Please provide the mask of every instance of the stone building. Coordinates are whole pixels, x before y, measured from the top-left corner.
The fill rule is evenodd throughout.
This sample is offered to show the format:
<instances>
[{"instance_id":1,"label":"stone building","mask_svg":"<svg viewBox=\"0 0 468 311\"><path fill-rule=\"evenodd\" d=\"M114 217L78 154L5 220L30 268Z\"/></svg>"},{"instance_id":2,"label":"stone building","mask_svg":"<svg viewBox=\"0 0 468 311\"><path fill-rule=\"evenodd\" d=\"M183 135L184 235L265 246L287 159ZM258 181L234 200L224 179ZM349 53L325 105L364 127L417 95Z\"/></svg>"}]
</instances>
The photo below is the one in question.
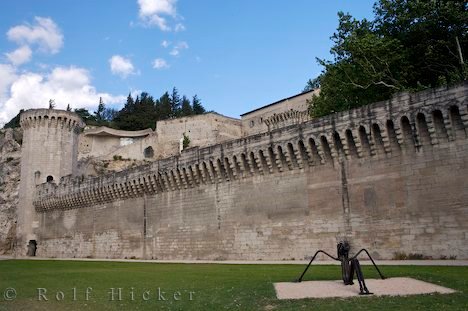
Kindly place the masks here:
<instances>
[{"instance_id":1,"label":"stone building","mask_svg":"<svg viewBox=\"0 0 468 311\"><path fill-rule=\"evenodd\" d=\"M237 259L264 260L303 259L319 248L334 253L337 240L348 239L353 247L368 247L376 258L391 258L395 252L417 253L432 257L455 256L460 259L468 259L468 188L466 182L468 171L468 81L455 86L414 93L400 93L389 100L315 119L304 116L305 101L311 94L301 94L243 115L241 121L212 114L202 116L158 122L155 132L129 145L120 147L118 153L144 156L146 147L153 146L154 160L145 165L99 177L74 175L78 149L78 130L83 126L77 115L55 110L29 110L22 115L21 124L25 132L22 160L18 255L25 255L28 241L37 241L37 255L49 257L79 257L169 259ZM180 139L185 132L194 144L179 153Z\"/></svg>"},{"instance_id":2,"label":"stone building","mask_svg":"<svg viewBox=\"0 0 468 311\"><path fill-rule=\"evenodd\" d=\"M137 131L129 131L117 130L105 127L93 128L87 129L80 135L79 158L89 157L93 157L105 159L111 159L115 156L129 159L142 160L152 160L179 154L184 135L190 139L189 147L197 146L202 147L241 137L241 124L240 120L228 117L215 113L208 113L201 115L197 115L166 120L157 121L154 132L151 128L145 130Z\"/></svg>"},{"instance_id":3,"label":"stone building","mask_svg":"<svg viewBox=\"0 0 468 311\"><path fill-rule=\"evenodd\" d=\"M318 89L297 94L292 96L272 103L245 113L241 115L242 126L243 130L243 135L247 136L260 133L294 124L298 124L309 120L309 113L308 109L309 105L307 101L310 100L313 95L318 95L319 91Z\"/></svg>"}]
</instances>

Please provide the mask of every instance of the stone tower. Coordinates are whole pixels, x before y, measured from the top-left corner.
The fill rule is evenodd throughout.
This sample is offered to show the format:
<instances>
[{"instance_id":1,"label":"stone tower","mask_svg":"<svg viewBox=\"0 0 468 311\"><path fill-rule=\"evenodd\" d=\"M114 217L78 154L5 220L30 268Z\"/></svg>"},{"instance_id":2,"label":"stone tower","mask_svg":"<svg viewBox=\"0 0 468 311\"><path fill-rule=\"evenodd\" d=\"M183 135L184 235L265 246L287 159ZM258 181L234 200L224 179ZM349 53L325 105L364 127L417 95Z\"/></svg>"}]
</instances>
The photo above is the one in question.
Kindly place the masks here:
<instances>
[{"instance_id":1,"label":"stone tower","mask_svg":"<svg viewBox=\"0 0 468 311\"><path fill-rule=\"evenodd\" d=\"M75 113L61 110L49 109L32 109L21 113L20 122L23 132L23 140L21 158L21 174L18 213L17 236L16 252L19 257L27 254L28 246L33 244L35 249L36 242L39 248L40 246L35 230L40 222L33 206L33 202L36 185L47 182L59 182L61 177L72 174L76 174L77 164L78 135L84 124L80 117Z\"/></svg>"}]
</instances>

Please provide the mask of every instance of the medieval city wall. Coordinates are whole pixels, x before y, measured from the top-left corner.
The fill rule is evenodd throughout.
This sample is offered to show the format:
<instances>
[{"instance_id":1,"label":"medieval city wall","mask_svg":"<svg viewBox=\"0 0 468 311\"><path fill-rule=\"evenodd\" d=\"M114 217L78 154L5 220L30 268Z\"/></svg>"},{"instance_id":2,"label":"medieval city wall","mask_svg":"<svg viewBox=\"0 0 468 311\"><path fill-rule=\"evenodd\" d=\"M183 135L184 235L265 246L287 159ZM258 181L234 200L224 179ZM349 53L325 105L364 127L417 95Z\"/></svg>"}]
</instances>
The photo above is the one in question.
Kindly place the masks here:
<instances>
[{"instance_id":1,"label":"medieval city wall","mask_svg":"<svg viewBox=\"0 0 468 311\"><path fill-rule=\"evenodd\" d=\"M468 190L467 183L468 169L467 108L468 82L454 87L426 91L414 94L400 94L391 100L259 134L203 148L189 148L179 156L160 160L149 165L103 177L87 179L63 177L59 186L52 183L40 185L37 189L34 204L39 221L36 231L38 247L37 255L51 257L153 258L164 259L261 259L265 260L302 259L320 248L334 253L337 240L348 238L354 248L366 247L378 258L391 258L394 252L419 253L436 258L454 255L459 259L468 259Z\"/></svg>"}]
</instances>

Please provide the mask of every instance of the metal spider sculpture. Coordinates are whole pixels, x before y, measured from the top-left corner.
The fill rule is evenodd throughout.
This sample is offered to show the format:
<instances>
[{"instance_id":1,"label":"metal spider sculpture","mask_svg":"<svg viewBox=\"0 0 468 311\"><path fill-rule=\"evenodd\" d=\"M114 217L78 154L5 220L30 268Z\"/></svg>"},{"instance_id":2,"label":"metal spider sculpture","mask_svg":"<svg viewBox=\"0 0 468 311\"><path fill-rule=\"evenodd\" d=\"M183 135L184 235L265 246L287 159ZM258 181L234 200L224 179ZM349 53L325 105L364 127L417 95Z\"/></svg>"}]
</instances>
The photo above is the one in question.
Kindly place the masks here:
<instances>
[{"instance_id":1,"label":"metal spider sculpture","mask_svg":"<svg viewBox=\"0 0 468 311\"><path fill-rule=\"evenodd\" d=\"M334 260L341 262L342 274L342 278L345 285L353 285L354 274L355 274L360 286L360 295L368 295L373 294L368 289L366 285L359 261L357 258L361 253L361 252L365 252L369 258L379 274L382 279L386 279L385 278L366 249L362 249L352 257L349 257L350 244L346 241L343 241L337 244L337 257L335 257L322 250L318 250L314 255L299 278L295 282L301 282L303 277L318 254L322 253L326 255Z\"/></svg>"}]
</instances>

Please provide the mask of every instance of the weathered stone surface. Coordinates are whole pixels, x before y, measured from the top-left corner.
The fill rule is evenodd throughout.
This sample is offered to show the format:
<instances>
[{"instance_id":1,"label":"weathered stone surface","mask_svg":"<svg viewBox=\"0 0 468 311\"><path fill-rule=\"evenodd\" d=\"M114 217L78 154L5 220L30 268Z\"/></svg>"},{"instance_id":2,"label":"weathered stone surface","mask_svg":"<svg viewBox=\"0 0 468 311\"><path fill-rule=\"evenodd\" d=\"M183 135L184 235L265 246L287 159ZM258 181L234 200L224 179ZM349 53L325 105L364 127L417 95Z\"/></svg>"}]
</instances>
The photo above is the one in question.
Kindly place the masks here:
<instances>
[{"instance_id":1,"label":"weathered stone surface","mask_svg":"<svg viewBox=\"0 0 468 311\"><path fill-rule=\"evenodd\" d=\"M21 141L21 133L17 130L8 129L0 131L0 255L11 254L15 243L17 214L16 213L18 202L18 198L20 171L20 146L16 140Z\"/></svg>"},{"instance_id":2,"label":"weathered stone surface","mask_svg":"<svg viewBox=\"0 0 468 311\"><path fill-rule=\"evenodd\" d=\"M62 177L60 184L46 183L37 187L34 203L37 226L33 230L38 242L37 256L64 257L127 257L169 259L272 259L303 259L319 248L334 253L337 240L348 238L353 247L368 247L377 258L391 258L394 252L418 253L434 257L455 255L458 259L468 258L466 234L468 230L467 137L468 114L467 109L468 82L448 89L444 88L412 94L400 94L391 100L348 111L203 148L192 148L177 156L160 160L144 166L97 178Z\"/></svg>"}]
</instances>

